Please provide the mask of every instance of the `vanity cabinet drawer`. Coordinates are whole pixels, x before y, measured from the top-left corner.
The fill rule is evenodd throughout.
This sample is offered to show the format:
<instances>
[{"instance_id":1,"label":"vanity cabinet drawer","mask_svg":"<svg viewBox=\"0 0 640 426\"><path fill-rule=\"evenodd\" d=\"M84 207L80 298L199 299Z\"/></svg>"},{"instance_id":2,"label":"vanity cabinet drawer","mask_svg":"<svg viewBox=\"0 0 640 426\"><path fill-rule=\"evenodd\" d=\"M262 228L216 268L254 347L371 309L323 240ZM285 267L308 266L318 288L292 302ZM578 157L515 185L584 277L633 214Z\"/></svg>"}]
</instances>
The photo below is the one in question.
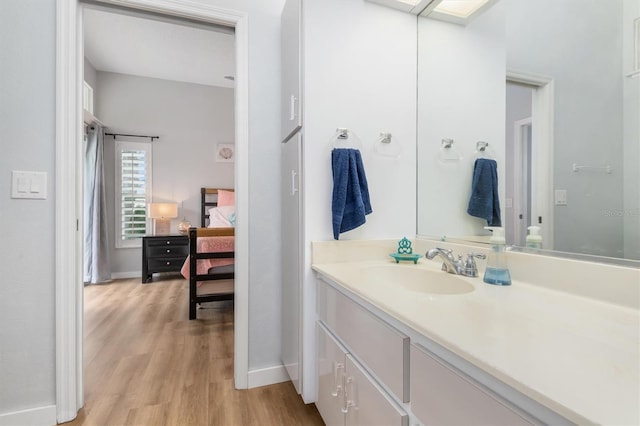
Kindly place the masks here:
<instances>
[{"instance_id":1,"label":"vanity cabinet drawer","mask_svg":"<svg viewBox=\"0 0 640 426\"><path fill-rule=\"evenodd\" d=\"M484 425L529 425L534 424L528 421L497 396L484 389L477 383L427 351L411 344L411 395L412 399L411 404L413 414L425 425L461 425L465 424Z\"/></svg>"},{"instance_id":2,"label":"vanity cabinet drawer","mask_svg":"<svg viewBox=\"0 0 640 426\"><path fill-rule=\"evenodd\" d=\"M322 281L318 281L318 304L317 308L320 319L345 343L351 353L364 363L369 370L402 402L409 402L409 338L383 322L371 313L336 290Z\"/></svg>"}]
</instances>

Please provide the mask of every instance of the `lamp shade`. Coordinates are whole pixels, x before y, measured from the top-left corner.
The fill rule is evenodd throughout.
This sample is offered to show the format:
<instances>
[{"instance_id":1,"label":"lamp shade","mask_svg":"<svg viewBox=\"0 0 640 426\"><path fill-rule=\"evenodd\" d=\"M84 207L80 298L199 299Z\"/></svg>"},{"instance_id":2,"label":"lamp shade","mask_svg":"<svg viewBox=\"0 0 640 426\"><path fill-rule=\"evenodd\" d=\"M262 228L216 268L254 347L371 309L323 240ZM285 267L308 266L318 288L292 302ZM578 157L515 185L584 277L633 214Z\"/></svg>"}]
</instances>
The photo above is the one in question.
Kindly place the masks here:
<instances>
[{"instance_id":1,"label":"lamp shade","mask_svg":"<svg viewBox=\"0 0 640 426\"><path fill-rule=\"evenodd\" d=\"M168 218L176 218L178 215L178 209L176 203L148 203L148 216L155 219Z\"/></svg>"}]
</instances>

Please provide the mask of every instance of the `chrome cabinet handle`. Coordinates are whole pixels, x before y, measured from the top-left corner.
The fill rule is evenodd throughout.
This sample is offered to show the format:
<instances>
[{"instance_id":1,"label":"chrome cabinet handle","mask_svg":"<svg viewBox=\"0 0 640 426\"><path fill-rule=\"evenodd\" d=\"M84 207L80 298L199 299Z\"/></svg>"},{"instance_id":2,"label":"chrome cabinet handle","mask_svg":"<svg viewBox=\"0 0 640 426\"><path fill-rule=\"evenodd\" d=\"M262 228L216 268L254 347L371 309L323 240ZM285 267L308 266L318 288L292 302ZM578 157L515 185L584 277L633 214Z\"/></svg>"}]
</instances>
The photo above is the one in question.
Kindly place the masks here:
<instances>
[{"instance_id":1,"label":"chrome cabinet handle","mask_svg":"<svg viewBox=\"0 0 640 426\"><path fill-rule=\"evenodd\" d=\"M343 405L341 409L341 413L348 413L350 408L356 406L355 399L355 393L356 395L354 381L353 377L344 375L343 377L343 390L344 388L343 397Z\"/></svg>"},{"instance_id":2,"label":"chrome cabinet handle","mask_svg":"<svg viewBox=\"0 0 640 426\"><path fill-rule=\"evenodd\" d=\"M344 364L340 363L336 361L333 361L333 390L331 394L333 397L337 397L343 388L342 384L342 380L345 374L340 375L340 371L344 369Z\"/></svg>"},{"instance_id":3,"label":"chrome cabinet handle","mask_svg":"<svg viewBox=\"0 0 640 426\"><path fill-rule=\"evenodd\" d=\"M296 186L296 179L297 173L295 170L291 170L291 196L294 196L297 191L298 193L298 189Z\"/></svg>"},{"instance_id":4,"label":"chrome cabinet handle","mask_svg":"<svg viewBox=\"0 0 640 426\"><path fill-rule=\"evenodd\" d=\"M295 108L296 104L296 99L294 95L291 95L290 98L290 116L289 118L292 122L296 117L296 112Z\"/></svg>"}]
</instances>

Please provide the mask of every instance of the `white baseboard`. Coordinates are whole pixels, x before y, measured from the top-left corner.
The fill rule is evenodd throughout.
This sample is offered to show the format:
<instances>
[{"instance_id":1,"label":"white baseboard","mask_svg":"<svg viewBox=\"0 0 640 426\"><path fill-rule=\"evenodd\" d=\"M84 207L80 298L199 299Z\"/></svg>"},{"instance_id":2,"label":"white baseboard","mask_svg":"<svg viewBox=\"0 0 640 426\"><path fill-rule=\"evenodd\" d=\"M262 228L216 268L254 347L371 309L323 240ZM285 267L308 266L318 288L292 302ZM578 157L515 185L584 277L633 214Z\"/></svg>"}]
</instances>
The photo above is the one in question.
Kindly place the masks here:
<instances>
[{"instance_id":1,"label":"white baseboard","mask_svg":"<svg viewBox=\"0 0 640 426\"><path fill-rule=\"evenodd\" d=\"M127 279L132 278L141 277L141 271L132 271L128 272L116 272L111 274L111 279Z\"/></svg>"},{"instance_id":2,"label":"white baseboard","mask_svg":"<svg viewBox=\"0 0 640 426\"><path fill-rule=\"evenodd\" d=\"M0 426L51 426L57 424L56 411L56 405L47 406L2 414L0 414Z\"/></svg>"},{"instance_id":3,"label":"white baseboard","mask_svg":"<svg viewBox=\"0 0 640 426\"><path fill-rule=\"evenodd\" d=\"M288 381L290 380L287 371L283 365L282 365L256 370L250 370L248 373L248 388L252 388L274 384Z\"/></svg>"}]
</instances>

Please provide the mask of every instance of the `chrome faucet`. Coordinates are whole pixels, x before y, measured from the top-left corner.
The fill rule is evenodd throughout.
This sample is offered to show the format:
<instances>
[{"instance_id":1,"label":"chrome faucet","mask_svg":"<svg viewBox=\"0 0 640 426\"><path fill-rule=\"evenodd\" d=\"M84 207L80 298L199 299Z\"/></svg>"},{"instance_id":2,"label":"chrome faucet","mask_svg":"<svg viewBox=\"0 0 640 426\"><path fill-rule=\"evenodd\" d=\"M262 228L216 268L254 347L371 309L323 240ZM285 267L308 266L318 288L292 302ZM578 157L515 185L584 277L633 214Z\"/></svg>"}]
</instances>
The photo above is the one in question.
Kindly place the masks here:
<instances>
[{"instance_id":1,"label":"chrome faucet","mask_svg":"<svg viewBox=\"0 0 640 426\"><path fill-rule=\"evenodd\" d=\"M442 259L443 263L442 266L442 270L449 273L461 275L463 264L462 257L460 256L455 260L452 250L440 248L433 248L428 251L425 255L426 258L431 260L438 256Z\"/></svg>"},{"instance_id":2,"label":"chrome faucet","mask_svg":"<svg viewBox=\"0 0 640 426\"><path fill-rule=\"evenodd\" d=\"M434 259L437 255L443 260L442 270L452 274L473 277L477 277L478 273L475 258L485 259L487 257L483 254L479 254L469 253L465 262L460 254L456 260L451 249L433 248L428 251L424 256L428 259Z\"/></svg>"}]
</instances>

